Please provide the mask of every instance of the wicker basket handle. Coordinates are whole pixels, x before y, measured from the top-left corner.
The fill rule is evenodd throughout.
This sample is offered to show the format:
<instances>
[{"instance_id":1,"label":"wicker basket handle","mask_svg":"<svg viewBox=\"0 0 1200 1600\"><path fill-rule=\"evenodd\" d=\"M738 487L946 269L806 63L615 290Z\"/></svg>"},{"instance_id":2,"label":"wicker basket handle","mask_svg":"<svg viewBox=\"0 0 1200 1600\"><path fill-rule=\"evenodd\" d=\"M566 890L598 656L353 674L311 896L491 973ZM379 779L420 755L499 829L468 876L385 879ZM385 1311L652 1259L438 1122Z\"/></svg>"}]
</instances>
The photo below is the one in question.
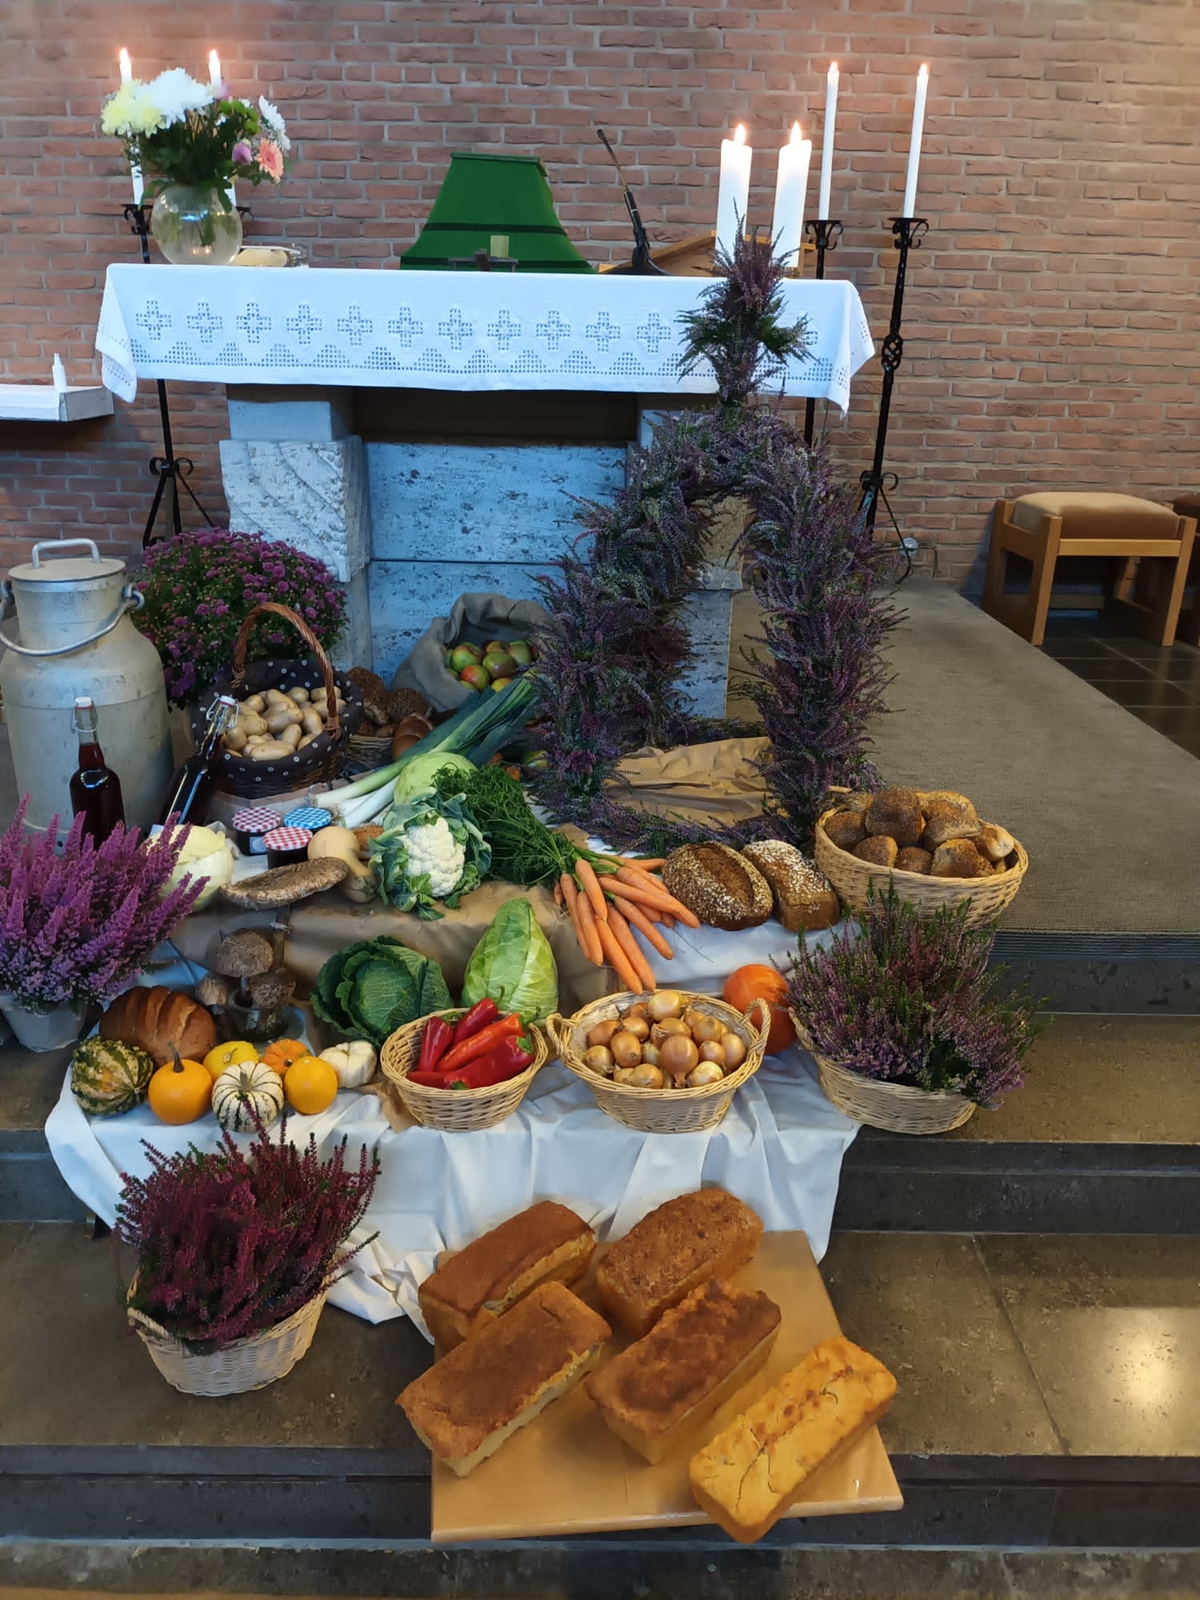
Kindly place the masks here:
<instances>
[{"instance_id":1,"label":"wicker basket handle","mask_svg":"<svg viewBox=\"0 0 1200 1600\"><path fill-rule=\"evenodd\" d=\"M769 1034L772 1017L769 1004L760 997L756 997L747 1008L743 1015L742 1020L755 1036L755 1044L765 1044ZM761 1021L757 1026L750 1020L752 1014L757 1010Z\"/></svg>"},{"instance_id":2,"label":"wicker basket handle","mask_svg":"<svg viewBox=\"0 0 1200 1600\"><path fill-rule=\"evenodd\" d=\"M565 1020L559 1013L555 1012L547 1016L543 1025L545 1031L556 1053L557 1057L561 1059L567 1034L567 1025Z\"/></svg>"},{"instance_id":3,"label":"wicker basket handle","mask_svg":"<svg viewBox=\"0 0 1200 1600\"><path fill-rule=\"evenodd\" d=\"M326 695L326 730L332 740L337 741L340 736L340 719L337 708L337 691L333 669L326 653L313 631L301 616L291 608L275 602L265 602L256 606L248 613L240 627L234 647L232 692L236 695L243 686L246 666L246 653L251 632L257 620L265 614L274 614L292 624L316 659L322 673Z\"/></svg>"}]
</instances>

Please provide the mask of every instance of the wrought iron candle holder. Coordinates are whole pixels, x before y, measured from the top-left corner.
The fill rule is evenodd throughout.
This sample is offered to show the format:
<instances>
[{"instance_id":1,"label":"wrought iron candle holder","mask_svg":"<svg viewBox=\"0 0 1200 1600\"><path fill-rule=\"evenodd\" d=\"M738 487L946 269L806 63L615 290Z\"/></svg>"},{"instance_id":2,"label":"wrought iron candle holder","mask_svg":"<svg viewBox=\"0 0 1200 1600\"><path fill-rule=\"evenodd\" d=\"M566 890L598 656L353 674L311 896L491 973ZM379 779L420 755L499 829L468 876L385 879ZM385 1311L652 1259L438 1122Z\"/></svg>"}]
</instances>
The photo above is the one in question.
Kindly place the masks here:
<instances>
[{"instance_id":1,"label":"wrought iron candle holder","mask_svg":"<svg viewBox=\"0 0 1200 1600\"><path fill-rule=\"evenodd\" d=\"M876 522L879 503L882 502L907 556L909 547L904 544L898 523L886 493L896 488L899 481L897 474L883 470L892 392L896 373L903 359L902 314L909 250L918 246L929 226L927 219L915 217L898 217L890 219L895 248L900 252L894 287L889 328L881 349L883 376L872 467L860 475L861 505L867 527L874 529Z\"/></svg>"},{"instance_id":2,"label":"wrought iron candle holder","mask_svg":"<svg viewBox=\"0 0 1200 1600\"><path fill-rule=\"evenodd\" d=\"M803 236L812 238L816 249L815 280L824 280L826 252L836 248L843 231L843 225L840 220L820 219L809 219L804 222ZM815 421L815 398L809 396L805 405L804 439L807 446L812 447Z\"/></svg>"}]
</instances>

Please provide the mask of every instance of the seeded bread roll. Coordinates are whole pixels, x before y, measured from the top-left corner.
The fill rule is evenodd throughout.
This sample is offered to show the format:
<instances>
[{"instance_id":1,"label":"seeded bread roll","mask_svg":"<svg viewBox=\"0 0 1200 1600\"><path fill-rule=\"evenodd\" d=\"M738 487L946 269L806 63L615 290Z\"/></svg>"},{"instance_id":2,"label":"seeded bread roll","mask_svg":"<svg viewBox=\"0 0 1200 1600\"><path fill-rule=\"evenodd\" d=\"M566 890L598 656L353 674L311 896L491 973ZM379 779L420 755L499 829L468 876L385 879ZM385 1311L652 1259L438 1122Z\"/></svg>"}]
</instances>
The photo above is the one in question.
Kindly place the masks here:
<instances>
[{"instance_id":1,"label":"seeded bread roll","mask_svg":"<svg viewBox=\"0 0 1200 1600\"><path fill-rule=\"evenodd\" d=\"M968 838L976 834L980 826L974 806L965 796L932 796L925 801L925 825L922 843L925 848L932 850L952 839Z\"/></svg>"},{"instance_id":2,"label":"seeded bread roll","mask_svg":"<svg viewBox=\"0 0 1200 1600\"><path fill-rule=\"evenodd\" d=\"M1015 843L1011 835L1004 829L994 824L986 823L981 825L980 831L972 841L983 856L994 864L1003 864L1015 848Z\"/></svg>"},{"instance_id":3,"label":"seeded bread roll","mask_svg":"<svg viewBox=\"0 0 1200 1600\"><path fill-rule=\"evenodd\" d=\"M895 840L889 836L881 835L865 838L850 852L856 857L872 864L891 868L895 865L898 849Z\"/></svg>"},{"instance_id":4,"label":"seeded bread roll","mask_svg":"<svg viewBox=\"0 0 1200 1600\"><path fill-rule=\"evenodd\" d=\"M783 841L757 841L746 846L741 853L761 872L771 887L776 919L790 932L814 931L828 927L840 919L840 902L828 879L794 846Z\"/></svg>"},{"instance_id":5,"label":"seeded bread roll","mask_svg":"<svg viewBox=\"0 0 1200 1600\"><path fill-rule=\"evenodd\" d=\"M970 839L955 839L945 843L934 852L930 870L932 876L969 879L992 875L991 863L981 856Z\"/></svg>"},{"instance_id":6,"label":"seeded bread roll","mask_svg":"<svg viewBox=\"0 0 1200 1600\"><path fill-rule=\"evenodd\" d=\"M891 837L899 847L918 845L924 825L918 791L904 787L893 787L881 791L874 796L865 815L866 832L870 835Z\"/></svg>"},{"instance_id":7,"label":"seeded bread roll","mask_svg":"<svg viewBox=\"0 0 1200 1600\"><path fill-rule=\"evenodd\" d=\"M847 811L864 816L875 796L869 792L860 792L842 793L834 792L828 797L826 809L835 807L841 811Z\"/></svg>"},{"instance_id":8,"label":"seeded bread roll","mask_svg":"<svg viewBox=\"0 0 1200 1600\"><path fill-rule=\"evenodd\" d=\"M863 815L857 812L839 811L828 818L824 825L825 834L831 843L844 850L851 852L864 837L866 833Z\"/></svg>"},{"instance_id":9,"label":"seeded bread roll","mask_svg":"<svg viewBox=\"0 0 1200 1600\"><path fill-rule=\"evenodd\" d=\"M725 930L735 931L759 925L770 918L774 906L771 887L756 868L735 849L718 843L684 845L668 855L662 870L662 878L667 890L705 924Z\"/></svg>"},{"instance_id":10,"label":"seeded bread roll","mask_svg":"<svg viewBox=\"0 0 1200 1600\"><path fill-rule=\"evenodd\" d=\"M925 875L930 875L933 856L930 851L919 847L906 847L898 851L894 865L897 870L913 872Z\"/></svg>"}]
</instances>

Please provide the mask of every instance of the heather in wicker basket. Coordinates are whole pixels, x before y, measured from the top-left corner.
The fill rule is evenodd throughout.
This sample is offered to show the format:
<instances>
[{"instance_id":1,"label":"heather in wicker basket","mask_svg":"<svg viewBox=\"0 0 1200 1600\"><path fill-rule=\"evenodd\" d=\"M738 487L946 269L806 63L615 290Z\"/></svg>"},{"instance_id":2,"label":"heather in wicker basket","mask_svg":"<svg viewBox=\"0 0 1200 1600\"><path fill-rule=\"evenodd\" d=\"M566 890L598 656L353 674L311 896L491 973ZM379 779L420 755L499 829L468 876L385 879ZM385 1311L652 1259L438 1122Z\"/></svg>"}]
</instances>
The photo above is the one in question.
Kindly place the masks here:
<instances>
[{"instance_id":1,"label":"heather in wicker basket","mask_svg":"<svg viewBox=\"0 0 1200 1600\"><path fill-rule=\"evenodd\" d=\"M1021 1063L1037 1034L1037 1003L1025 995L998 995L999 969L987 970L995 935L994 926L968 927L969 905L962 903L925 915L890 889L883 896L873 890L867 909L825 949L808 950L801 941L797 963L789 977L790 1003L816 1054L861 1077L943 1094L949 1092L980 1106L992 1107L1023 1082Z\"/></svg>"}]
</instances>

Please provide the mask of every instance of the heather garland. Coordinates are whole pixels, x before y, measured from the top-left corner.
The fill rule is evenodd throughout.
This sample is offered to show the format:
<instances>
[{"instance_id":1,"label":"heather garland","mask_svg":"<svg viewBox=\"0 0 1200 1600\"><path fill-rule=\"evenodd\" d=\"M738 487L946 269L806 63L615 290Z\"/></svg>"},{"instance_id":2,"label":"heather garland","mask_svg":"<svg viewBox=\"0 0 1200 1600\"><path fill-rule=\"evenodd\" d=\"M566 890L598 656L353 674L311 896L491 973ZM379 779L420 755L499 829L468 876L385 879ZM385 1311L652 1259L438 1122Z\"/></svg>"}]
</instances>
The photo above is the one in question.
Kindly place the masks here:
<instances>
[{"instance_id":1,"label":"heather garland","mask_svg":"<svg viewBox=\"0 0 1200 1600\"><path fill-rule=\"evenodd\" d=\"M1037 1004L1026 995L998 996L995 991L1003 972L988 968L995 936L994 927L968 927L969 903L942 908L929 918L890 890L886 898L875 898L848 931L836 933L828 948L809 951L801 940L797 962L787 981L791 1005L803 1021L817 1052L865 1078L896 1082L932 1091L954 1091L988 1108L1023 1082L1021 1063L1037 1035Z\"/></svg>"},{"instance_id":2,"label":"heather garland","mask_svg":"<svg viewBox=\"0 0 1200 1600\"><path fill-rule=\"evenodd\" d=\"M345 622L346 593L325 564L282 541L271 541L259 535L206 528L183 532L148 549L142 589L146 601L137 625L152 640L164 664L168 694L177 704L204 696L220 673L229 671L238 629L253 606L272 600L290 607L305 619L327 651L336 643ZM304 643L295 631L271 617L253 632L247 651L247 662L304 655Z\"/></svg>"},{"instance_id":3,"label":"heather garland","mask_svg":"<svg viewBox=\"0 0 1200 1600\"><path fill-rule=\"evenodd\" d=\"M83 831L83 814L78 814L59 851L57 816L42 836L27 835L22 824L30 799L26 795L0 842L0 988L27 1009L38 1013L68 1002L80 1010L89 1003L104 1004L136 979L154 949L188 915L207 880L188 877L168 892L169 879L190 830L178 829L171 840L145 849L137 831L118 826L99 847Z\"/></svg>"},{"instance_id":4,"label":"heather garland","mask_svg":"<svg viewBox=\"0 0 1200 1600\"><path fill-rule=\"evenodd\" d=\"M378 1156L361 1148L357 1169L347 1169L345 1138L321 1161L314 1135L301 1152L286 1141L286 1121L276 1139L262 1129L245 1153L227 1132L215 1152L188 1151L167 1156L146 1144L151 1171L145 1179L126 1176L115 1228L116 1238L135 1252L137 1269L128 1302L199 1354L214 1351L283 1322L343 1271L360 1246L348 1247L347 1240L365 1217L379 1170Z\"/></svg>"},{"instance_id":5,"label":"heather garland","mask_svg":"<svg viewBox=\"0 0 1200 1600\"><path fill-rule=\"evenodd\" d=\"M745 240L685 327L684 371L707 359L717 376L719 406L710 413L676 415L661 422L648 448L632 451L626 484L610 503L583 506L581 538L541 583L552 621L540 638L539 676L548 764L536 782L537 797L556 818L578 824L618 848L643 848L657 854L685 840L718 837L735 844L764 831L808 845L825 794L832 785L873 788L879 780L867 756L867 722L881 708L886 684L879 647L895 619L878 586L884 558L863 521L855 490L835 476L824 454L810 452L789 421L756 397L756 389L804 347L804 328L781 323L780 266L766 245ZM763 614L763 631L750 655L748 685L771 747L764 769L766 815L760 822L721 832L651 816L621 802L615 774L622 755L642 745L671 746L724 733L690 715L678 684L690 652L680 610L705 559L706 530L712 508L732 496L745 504L749 522L736 549Z\"/></svg>"}]
</instances>

